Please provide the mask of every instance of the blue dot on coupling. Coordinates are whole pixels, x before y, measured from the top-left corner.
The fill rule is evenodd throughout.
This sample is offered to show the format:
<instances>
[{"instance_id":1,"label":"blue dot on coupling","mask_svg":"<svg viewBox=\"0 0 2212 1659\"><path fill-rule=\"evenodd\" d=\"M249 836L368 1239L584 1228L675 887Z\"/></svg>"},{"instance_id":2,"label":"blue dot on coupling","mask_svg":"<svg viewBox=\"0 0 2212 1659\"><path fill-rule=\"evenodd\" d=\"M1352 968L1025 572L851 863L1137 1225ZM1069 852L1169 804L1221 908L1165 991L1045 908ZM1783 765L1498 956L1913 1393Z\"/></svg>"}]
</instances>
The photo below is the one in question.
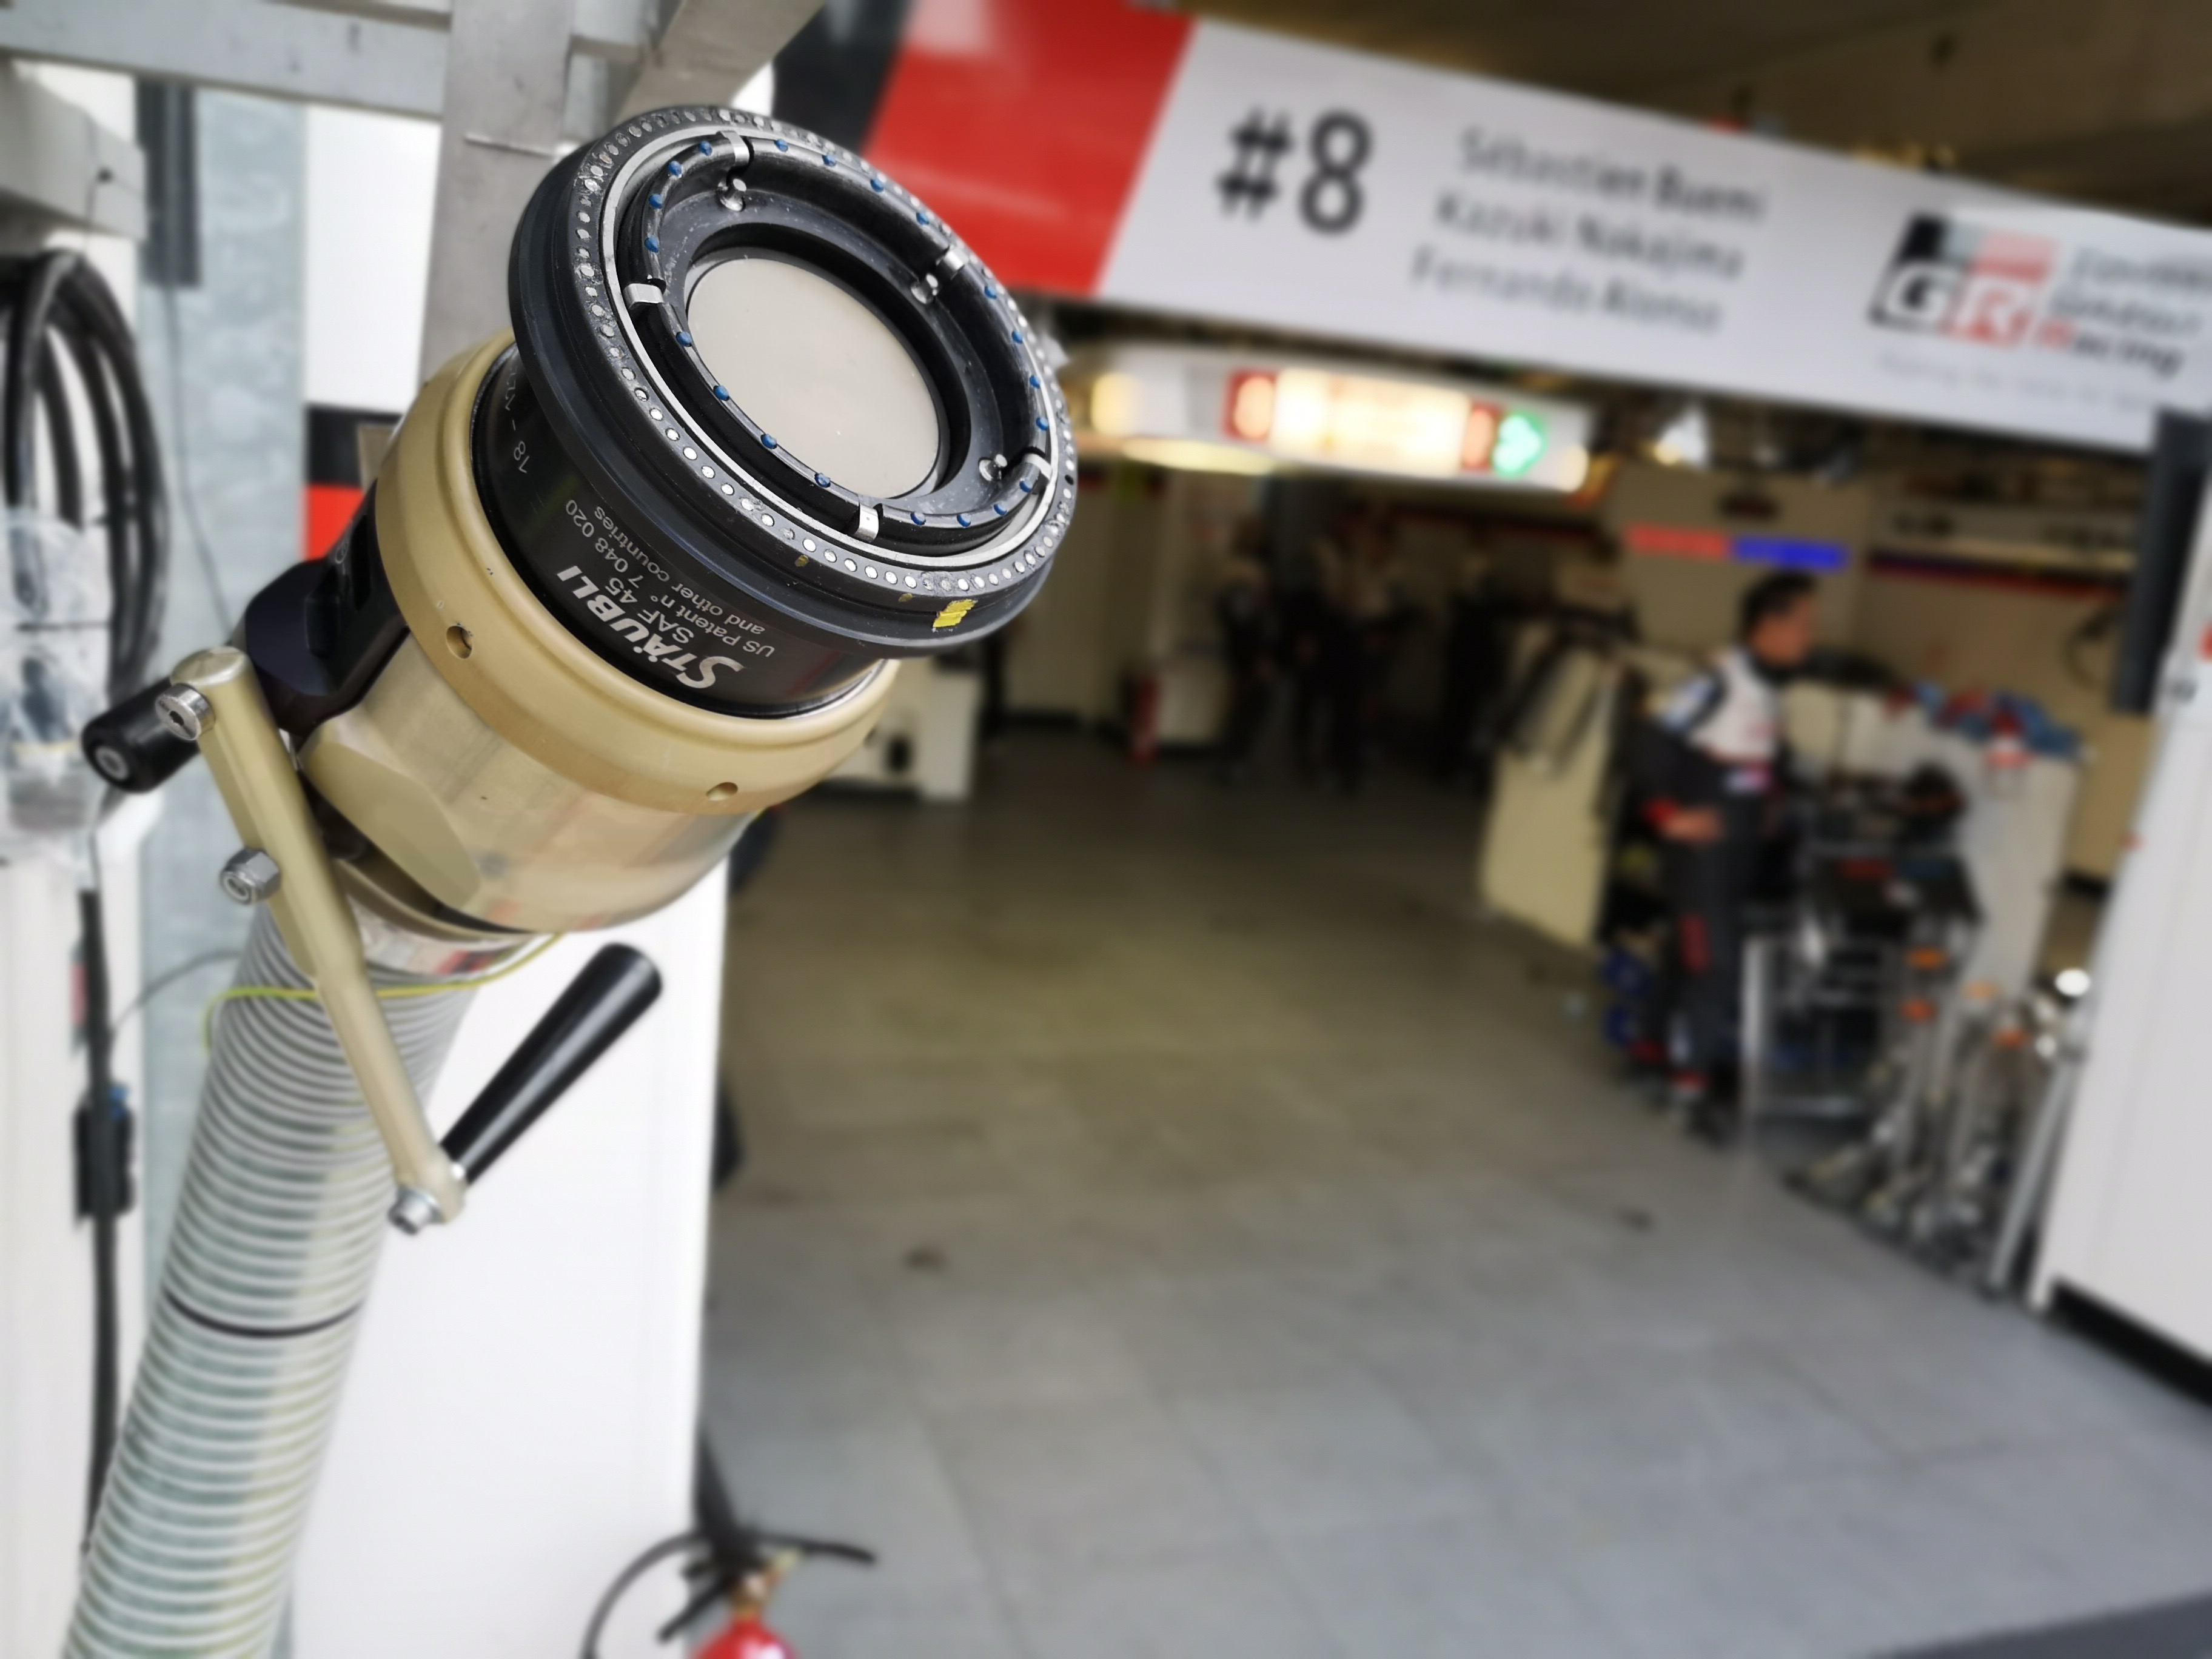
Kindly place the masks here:
<instances>
[{"instance_id":1,"label":"blue dot on coupling","mask_svg":"<svg viewBox=\"0 0 2212 1659\"><path fill-rule=\"evenodd\" d=\"M719 383L713 386L713 393L720 401L729 401L730 394L726 387Z\"/></svg>"},{"instance_id":2,"label":"blue dot on coupling","mask_svg":"<svg viewBox=\"0 0 2212 1659\"><path fill-rule=\"evenodd\" d=\"M658 191L649 194L647 198L648 204L651 207L657 210L662 208L665 204L664 198Z\"/></svg>"},{"instance_id":3,"label":"blue dot on coupling","mask_svg":"<svg viewBox=\"0 0 2212 1659\"><path fill-rule=\"evenodd\" d=\"M827 488L830 487L832 482L828 476L818 471L814 474L814 480L817 487Z\"/></svg>"},{"instance_id":4,"label":"blue dot on coupling","mask_svg":"<svg viewBox=\"0 0 2212 1659\"><path fill-rule=\"evenodd\" d=\"M1028 376L1028 384L1033 389L1041 389L1041 381L1038 376L1033 374Z\"/></svg>"},{"instance_id":5,"label":"blue dot on coupling","mask_svg":"<svg viewBox=\"0 0 2212 1659\"><path fill-rule=\"evenodd\" d=\"M927 210L917 209L915 216L917 223L926 226L930 222L930 216Z\"/></svg>"},{"instance_id":6,"label":"blue dot on coupling","mask_svg":"<svg viewBox=\"0 0 2212 1659\"><path fill-rule=\"evenodd\" d=\"M672 159L666 165L666 171L671 177L681 177L683 171L682 162Z\"/></svg>"},{"instance_id":7,"label":"blue dot on coupling","mask_svg":"<svg viewBox=\"0 0 2212 1659\"><path fill-rule=\"evenodd\" d=\"M1036 429L1042 432L1048 432L1050 428L1048 420L1045 417L1040 416L1036 419L1035 423Z\"/></svg>"},{"instance_id":8,"label":"blue dot on coupling","mask_svg":"<svg viewBox=\"0 0 2212 1659\"><path fill-rule=\"evenodd\" d=\"M880 193L884 191L886 187L884 179L880 177L872 177L870 181L872 188L874 191Z\"/></svg>"},{"instance_id":9,"label":"blue dot on coupling","mask_svg":"<svg viewBox=\"0 0 2212 1659\"><path fill-rule=\"evenodd\" d=\"M781 138L775 140L775 148L780 151L788 152L790 147L788 142Z\"/></svg>"},{"instance_id":10,"label":"blue dot on coupling","mask_svg":"<svg viewBox=\"0 0 2212 1659\"><path fill-rule=\"evenodd\" d=\"M648 252L659 252L659 245L657 237L648 235L645 240L645 246Z\"/></svg>"},{"instance_id":11,"label":"blue dot on coupling","mask_svg":"<svg viewBox=\"0 0 2212 1659\"><path fill-rule=\"evenodd\" d=\"M926 519L923 514L917 511L910 514L911 520L915 524L919 525L926 523Z\"/></svg>"},{"instance_id":12,"label":"blue dot on coupling","mask_svg":"<svg viewBox=\"0 0 2212 1659\"><path fill-rule=\"evenodd\" d=\"M825 167L834 168L837 166L836 158L825 152L821 158Z\"/></svg>"},{"instance_id":13,"label":"blue dot on coupling","mask_svg":"<svg viewBox=\"0 0 2212 1659\"><path fill-rule=\"evenodd\" d=\"M678 345L688 348L693 344L692 336L687 331L679 331L676 336Z\"/></svg>"},{"instance_id":14,"label":"blue dot on coupling","mask_svg":"<svg viewBox=\"0 0 2212 1659\"><path fill-rule=\"evenodd\" d=\"M703 155L712 154L712 143L708 140L702 139L697 142L696 147L698 153Z\"/></svg>"},{"instance_id":15,"label":"blue dot on coupling","mask_svg":"<svg viewBox=\"0 0 2212 1659\"><path fill-rule=\"evenodd\" d=\"M959 514L955 515L957 524L962 527L969 527L972 521L967 514Z\"/></svg>"},{"instance_id":16,"label":"blue dot on coupling","mask_svg":"<svg viewBox=\"0 0 2212 1659\"><path fill-rule=\"evenodd\" d=\"M763 432L761 435L761 443L768 449L774 450L778 447L777 441L773 436Z\"/></svg>"},{"instance_id":17,"label":"blue dot on coupling","mask_svg":"<svg viewBox=\"0 0 2212 1659\"><path fill-rule=\"evenodd\" d=\"M1010 510L1005 502L993 502L993 507L994 513L998 515L1006 515Z\"/></svg>"},{"instance_id":18,"label":"blue dot on coupling","mask_svg":"<svg viewBox=\"0 0 2212 1659\"><path fill-rule=\"evenodd\" d=\"M1010 339L1013 342L1018 343L1022 342L1024 337L1022 331L1018 329L1010 331Z\"/></svg>"}]
</instances>

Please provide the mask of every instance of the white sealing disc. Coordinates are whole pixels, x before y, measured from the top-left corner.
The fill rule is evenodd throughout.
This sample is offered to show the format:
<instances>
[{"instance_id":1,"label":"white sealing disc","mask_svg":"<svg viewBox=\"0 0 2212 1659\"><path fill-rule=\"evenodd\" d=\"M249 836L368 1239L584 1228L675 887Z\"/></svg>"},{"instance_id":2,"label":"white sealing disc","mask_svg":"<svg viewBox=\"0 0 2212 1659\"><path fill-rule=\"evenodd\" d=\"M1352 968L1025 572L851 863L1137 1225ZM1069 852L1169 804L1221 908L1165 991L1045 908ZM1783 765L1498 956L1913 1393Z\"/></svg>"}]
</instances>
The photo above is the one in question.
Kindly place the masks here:
<instances>
[{"instance_id":1,"label":"white sealing disc","mask_svg":"<svg viewBox=\"0 0 2212 1659\"><path fill-rule=\"evenodd\" d=\"M738 406L795 459L864 496L897 497L927 483L938 461L941 428L928 384L904 342L867 306L842 287L809 269L772 256L747 255L709 265L693 282L685 309L696 350Z\"/></svg>"}]
</instances>

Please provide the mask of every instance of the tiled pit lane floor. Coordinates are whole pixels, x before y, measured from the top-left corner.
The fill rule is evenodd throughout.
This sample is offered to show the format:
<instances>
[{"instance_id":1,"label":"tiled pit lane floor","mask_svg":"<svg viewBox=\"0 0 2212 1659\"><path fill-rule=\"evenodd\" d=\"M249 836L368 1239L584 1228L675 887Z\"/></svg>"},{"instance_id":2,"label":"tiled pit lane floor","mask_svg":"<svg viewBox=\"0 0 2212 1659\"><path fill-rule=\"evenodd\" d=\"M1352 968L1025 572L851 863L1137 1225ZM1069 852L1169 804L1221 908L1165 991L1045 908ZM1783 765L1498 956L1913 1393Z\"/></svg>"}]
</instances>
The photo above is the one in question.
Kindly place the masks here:
<instances>
[{"instance_id":1,"label":"tiled pit lane floor","mask_svg":"<svg viewBox=\"0 0 2212 1659\"><path fill-rule=\"evenodd\" d=\"M1830 1659L2204 1590L2212 1582L2212 1417L2068 1334L1945 1285L1789 1195L1755 1163L1684 1143L1615 1081L1592 1030L1565 1012L1571 970L1469 906L1470 807L1407 781L1350 801L1273 787L1225 794L1191 768L1140 773L1085 738L1023 734L994 757L965 809L822 795L798 805L766 872L732 907L726 1060L750 1136L750 1168L716 1204L706 1412L744 1504L780 1527L860 1539L883 1551L878 1571L807 1567L778 1605L801 1659Z\"/></svg>"}]
</instances>

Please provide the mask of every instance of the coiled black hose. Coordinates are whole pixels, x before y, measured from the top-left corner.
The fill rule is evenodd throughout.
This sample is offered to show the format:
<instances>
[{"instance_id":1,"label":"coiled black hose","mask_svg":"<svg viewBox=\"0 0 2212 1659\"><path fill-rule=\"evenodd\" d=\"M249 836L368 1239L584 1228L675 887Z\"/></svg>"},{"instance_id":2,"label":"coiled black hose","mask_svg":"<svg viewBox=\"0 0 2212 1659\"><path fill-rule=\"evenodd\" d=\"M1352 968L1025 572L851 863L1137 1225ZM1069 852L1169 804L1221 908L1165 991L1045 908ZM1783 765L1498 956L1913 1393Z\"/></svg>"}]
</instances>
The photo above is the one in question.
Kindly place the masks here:
<instances>
[{"instance_id":1,"label":"coiled black hose","mask_svg":"<svg viewBox=\"0 0 2212 1659\"><path fill-rule=\"evenodd\" d=\"M0 316L5 317L6 362L0 380L0 493L9 508L41 506L80 529L87 527L86 458L79 452L80 405L92 428L112 600L108 690L117 702L140 688L150 672L166 598L168 531L158 442L131 333L112 293L96 269L74 251L58 249L0 264ZM51 501L39 501L39 439L43 429L53 489Z\"/></svg>"},{"instance_id":2,"label":"coiled black hose","mask_svg":"<svg viewBox=\"0 0 2212 1659\"><path fill-rule=\"evenodd\" d=\"M144 683L157 645L166 593L167 543L165 501L157 440L131 337L114 296L95 267L74 251L58 249L0 264L0 312L7 355L0 376L0 494L9 509L43 509L80 530L88 529L87 459L94 459L110 589L108 695L119 701ZM88 1088L80 1121L80 1199L90 1221L94 1257L94 1340L87 1527L104 1488L117 1439L120 1392L116 1220L129 1201L128 1150L112 1094L103 908L94 848L92 885L81 896ZM52 498L40 500L40 441L42 432ZM88 459L81 447L82 423L91 428L94 453Z\"/></svg>"}]
</instances>

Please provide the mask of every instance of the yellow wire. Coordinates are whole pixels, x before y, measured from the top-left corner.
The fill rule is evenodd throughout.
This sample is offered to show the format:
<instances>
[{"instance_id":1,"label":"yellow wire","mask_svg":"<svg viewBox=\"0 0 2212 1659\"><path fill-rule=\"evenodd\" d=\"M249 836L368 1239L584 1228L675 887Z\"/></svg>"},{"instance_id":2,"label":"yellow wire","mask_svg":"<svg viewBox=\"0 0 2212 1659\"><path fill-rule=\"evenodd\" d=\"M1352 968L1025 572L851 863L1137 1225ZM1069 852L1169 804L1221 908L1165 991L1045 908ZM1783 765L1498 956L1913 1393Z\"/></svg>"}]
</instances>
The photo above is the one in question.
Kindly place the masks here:
<instances>
[{"instance_id":1,"label":"yellow wire","mask_svg":"<svg viewBox=\"0 0 2212 1659\"><path fill-rule=\"evenodd\" d=\"M545 936L511 961L487 973L471 978L421 985L380 987L374 993L379 1000L398 1000L476 989L507 977L538 959L565 936L554 934ZM293 1000L317 1000L319 994L311 988L285 988L268 986L234 986L223 990L210 1001L203 1018L203 1048L211 1048L214 1018L223 1005L232 1000L248 999Z\"/></svg>"}]
</instances>

